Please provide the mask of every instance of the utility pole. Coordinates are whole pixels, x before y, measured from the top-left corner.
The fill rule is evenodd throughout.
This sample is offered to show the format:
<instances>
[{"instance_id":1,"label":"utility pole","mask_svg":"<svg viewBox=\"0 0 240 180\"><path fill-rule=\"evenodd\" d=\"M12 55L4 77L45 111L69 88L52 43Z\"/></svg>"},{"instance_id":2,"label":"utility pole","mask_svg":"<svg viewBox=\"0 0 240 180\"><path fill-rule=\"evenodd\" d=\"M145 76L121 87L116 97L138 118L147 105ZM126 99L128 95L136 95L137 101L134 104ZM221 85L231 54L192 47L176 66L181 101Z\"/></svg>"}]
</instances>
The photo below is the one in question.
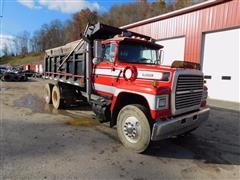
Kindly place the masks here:
<instances>
[{"instance_id":1,"label":"utility pole","mask_svg":"<svg viewBox=\"0 0 240 180\"><path fill-rule=\"evenodd\" d=\"M1 4L0 5L1 5L0 10L1 10L0 15L0 34L1 36L0 39L1 37L0 44L1 49L3 46L3 39L2 30L3 26L2 28L3 14L3 0L1 0ZM2 48L1 50L2 52Z\"/></svg>"},{"instance_id":2,"label":"utility pole","mask_svg":"<svg viewBox=\"0 0 240 180\"><path fill-rule=\"evenodd\" d=\"M3 177L4 165L3 166L4 162L3 151L2 147L3 149L3 143L2 145L4 136L3 119L3 110L2 112L3 106L3 101L0 101L1 102L0 105L0 173L1 171L0 177ZM4 0L1 0L1 5L0 9L1 7L0 18L0 45L1 49L3 46L2 37L3 39L2 32L2 26L3 12L3 8ZM3 96L3 92L2 90L3 84L1 80L0 82L0 87L1 91L0 92L0 96Z\"/></svg>"}]
</instances>

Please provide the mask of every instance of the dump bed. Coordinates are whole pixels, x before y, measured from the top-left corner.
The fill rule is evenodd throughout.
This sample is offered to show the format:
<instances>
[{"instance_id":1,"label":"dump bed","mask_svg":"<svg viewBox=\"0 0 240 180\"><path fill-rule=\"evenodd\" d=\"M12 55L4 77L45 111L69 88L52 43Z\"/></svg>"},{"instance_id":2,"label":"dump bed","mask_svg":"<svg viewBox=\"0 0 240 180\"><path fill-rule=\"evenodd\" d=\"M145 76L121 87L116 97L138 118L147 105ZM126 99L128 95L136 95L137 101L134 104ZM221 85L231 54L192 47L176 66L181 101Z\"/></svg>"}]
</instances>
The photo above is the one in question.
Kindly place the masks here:
<instances>
[{"instance_id":1,"label":"dump bed","mask_svg":"<svg viewBox=\"0 0 240 180\"><path fill-rule=\"evenodd\" d=\"M86 53L85 49L86 43L82 39L80 40L64 45L66 46L62 46L55 48L47 50L44 62L44 71L45 69L44 77L51 80L54 80L71 84L83 87L85 86L85 80L84 82L85 76L85 63Z\"/></svg>"},{"instance_id":2,"label":"dump bed","mask_svg":"<svg viewBox=\"0 0 240 180\"><path fill-rule=\"evenodd\" d=\"M62 54L63 55L69 54L72 49L79 43L80 43L81 40L76 40L78 41L75 41L68 43L65 45L61 46L46 50L45 53L48 56L52 56L57 55L57 56ZM80 49L79 48L77 49L76 50L76 51Z\"/></svg>"}]
</instances>

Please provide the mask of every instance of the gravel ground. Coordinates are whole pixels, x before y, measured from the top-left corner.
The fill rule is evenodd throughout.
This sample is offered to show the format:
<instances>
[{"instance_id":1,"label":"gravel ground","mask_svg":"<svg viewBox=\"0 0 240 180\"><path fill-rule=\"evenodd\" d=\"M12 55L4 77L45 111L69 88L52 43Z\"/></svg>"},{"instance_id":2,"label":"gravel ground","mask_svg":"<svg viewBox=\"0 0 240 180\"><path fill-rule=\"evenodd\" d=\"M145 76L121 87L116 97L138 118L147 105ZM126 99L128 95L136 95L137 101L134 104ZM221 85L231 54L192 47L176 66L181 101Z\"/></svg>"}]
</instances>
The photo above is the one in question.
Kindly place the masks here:
<instances>
[{"instance_id":1,"label":"gravel ground","mask_svg":"<svg viewBox=\"0 0 240 180\"><path fill-rule=\"evenodd\" d=\"M210 118L198 129L189 136L182 138L175 138L153 143L148 151L144 154L136 154L129 151L123 147L119 141L116 133L116 129L109 128L108 124L100 124L94 120L94 115L90 109L84 106L61 111L55 110L50 106L44 104L42 97L43 85L44 81L36 81L32 80L31 82L11 83L0 82L0 118L1 122L0 131L0 151L1 155L0 164L0 179L132 179L136 180L151 179L240 179L240 126L239 111L216 108L211 108Z\"/></svg>"}]
</instances>

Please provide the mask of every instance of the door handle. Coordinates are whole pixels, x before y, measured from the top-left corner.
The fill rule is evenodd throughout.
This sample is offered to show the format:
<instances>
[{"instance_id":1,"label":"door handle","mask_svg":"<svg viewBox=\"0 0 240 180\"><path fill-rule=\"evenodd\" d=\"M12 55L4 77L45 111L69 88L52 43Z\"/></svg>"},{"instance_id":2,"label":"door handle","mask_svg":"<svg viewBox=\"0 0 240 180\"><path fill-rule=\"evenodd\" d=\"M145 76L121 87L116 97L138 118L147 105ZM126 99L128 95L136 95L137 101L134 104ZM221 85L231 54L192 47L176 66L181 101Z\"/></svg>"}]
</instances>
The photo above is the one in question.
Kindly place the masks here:
<instances>
[{"instance_id":1,"label":"door handle","mask_svg":"<svg viewBox=\"0 0 240 180\"><path fill-rule=\"evenodd\" d=\"M206 75L205 74L204 79L211 79L213 77L210 75Z\"/></svg>"},{"instance_id":2,"label":"door handle","mask_svg":"<svg viewBox=\"0 0 240 180\"><path fill-rule=\"evenodd\" d=\"M112 67L111 70L114 71L115 71L115 67Z\"/></svg>"},{"instance_id":3,"label":"door handle","mask_svg":"<svg viewBox=\"0 0 240 180\"><path fill-rule=\"evenodd\" d=\"M222 76L222 80L231 80L231 76Z\"/></svg>"}]
</instances>

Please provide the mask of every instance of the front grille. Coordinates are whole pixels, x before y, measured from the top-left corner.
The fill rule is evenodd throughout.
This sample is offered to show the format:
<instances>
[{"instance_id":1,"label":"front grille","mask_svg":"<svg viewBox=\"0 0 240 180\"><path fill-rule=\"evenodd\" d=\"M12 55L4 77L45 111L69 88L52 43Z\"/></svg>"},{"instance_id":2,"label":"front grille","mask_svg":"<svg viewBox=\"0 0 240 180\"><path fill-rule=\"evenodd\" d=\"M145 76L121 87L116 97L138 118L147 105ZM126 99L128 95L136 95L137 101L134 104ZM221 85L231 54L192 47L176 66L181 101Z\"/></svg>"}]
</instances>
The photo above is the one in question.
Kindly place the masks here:
<instances>
[{"instance_id":1,"label":"front grille","mask_svg":"<svg viewBox=\"0 0 240 180\"><path fill-rule=\"evenodd\" d=\"M175 106L176 110L178 110L195 106L199 105L200 106L202 96L203 88L203 76L195 75L179 75L177 81L176 89L175 102Z\"/></svg>"}]
</instances>

